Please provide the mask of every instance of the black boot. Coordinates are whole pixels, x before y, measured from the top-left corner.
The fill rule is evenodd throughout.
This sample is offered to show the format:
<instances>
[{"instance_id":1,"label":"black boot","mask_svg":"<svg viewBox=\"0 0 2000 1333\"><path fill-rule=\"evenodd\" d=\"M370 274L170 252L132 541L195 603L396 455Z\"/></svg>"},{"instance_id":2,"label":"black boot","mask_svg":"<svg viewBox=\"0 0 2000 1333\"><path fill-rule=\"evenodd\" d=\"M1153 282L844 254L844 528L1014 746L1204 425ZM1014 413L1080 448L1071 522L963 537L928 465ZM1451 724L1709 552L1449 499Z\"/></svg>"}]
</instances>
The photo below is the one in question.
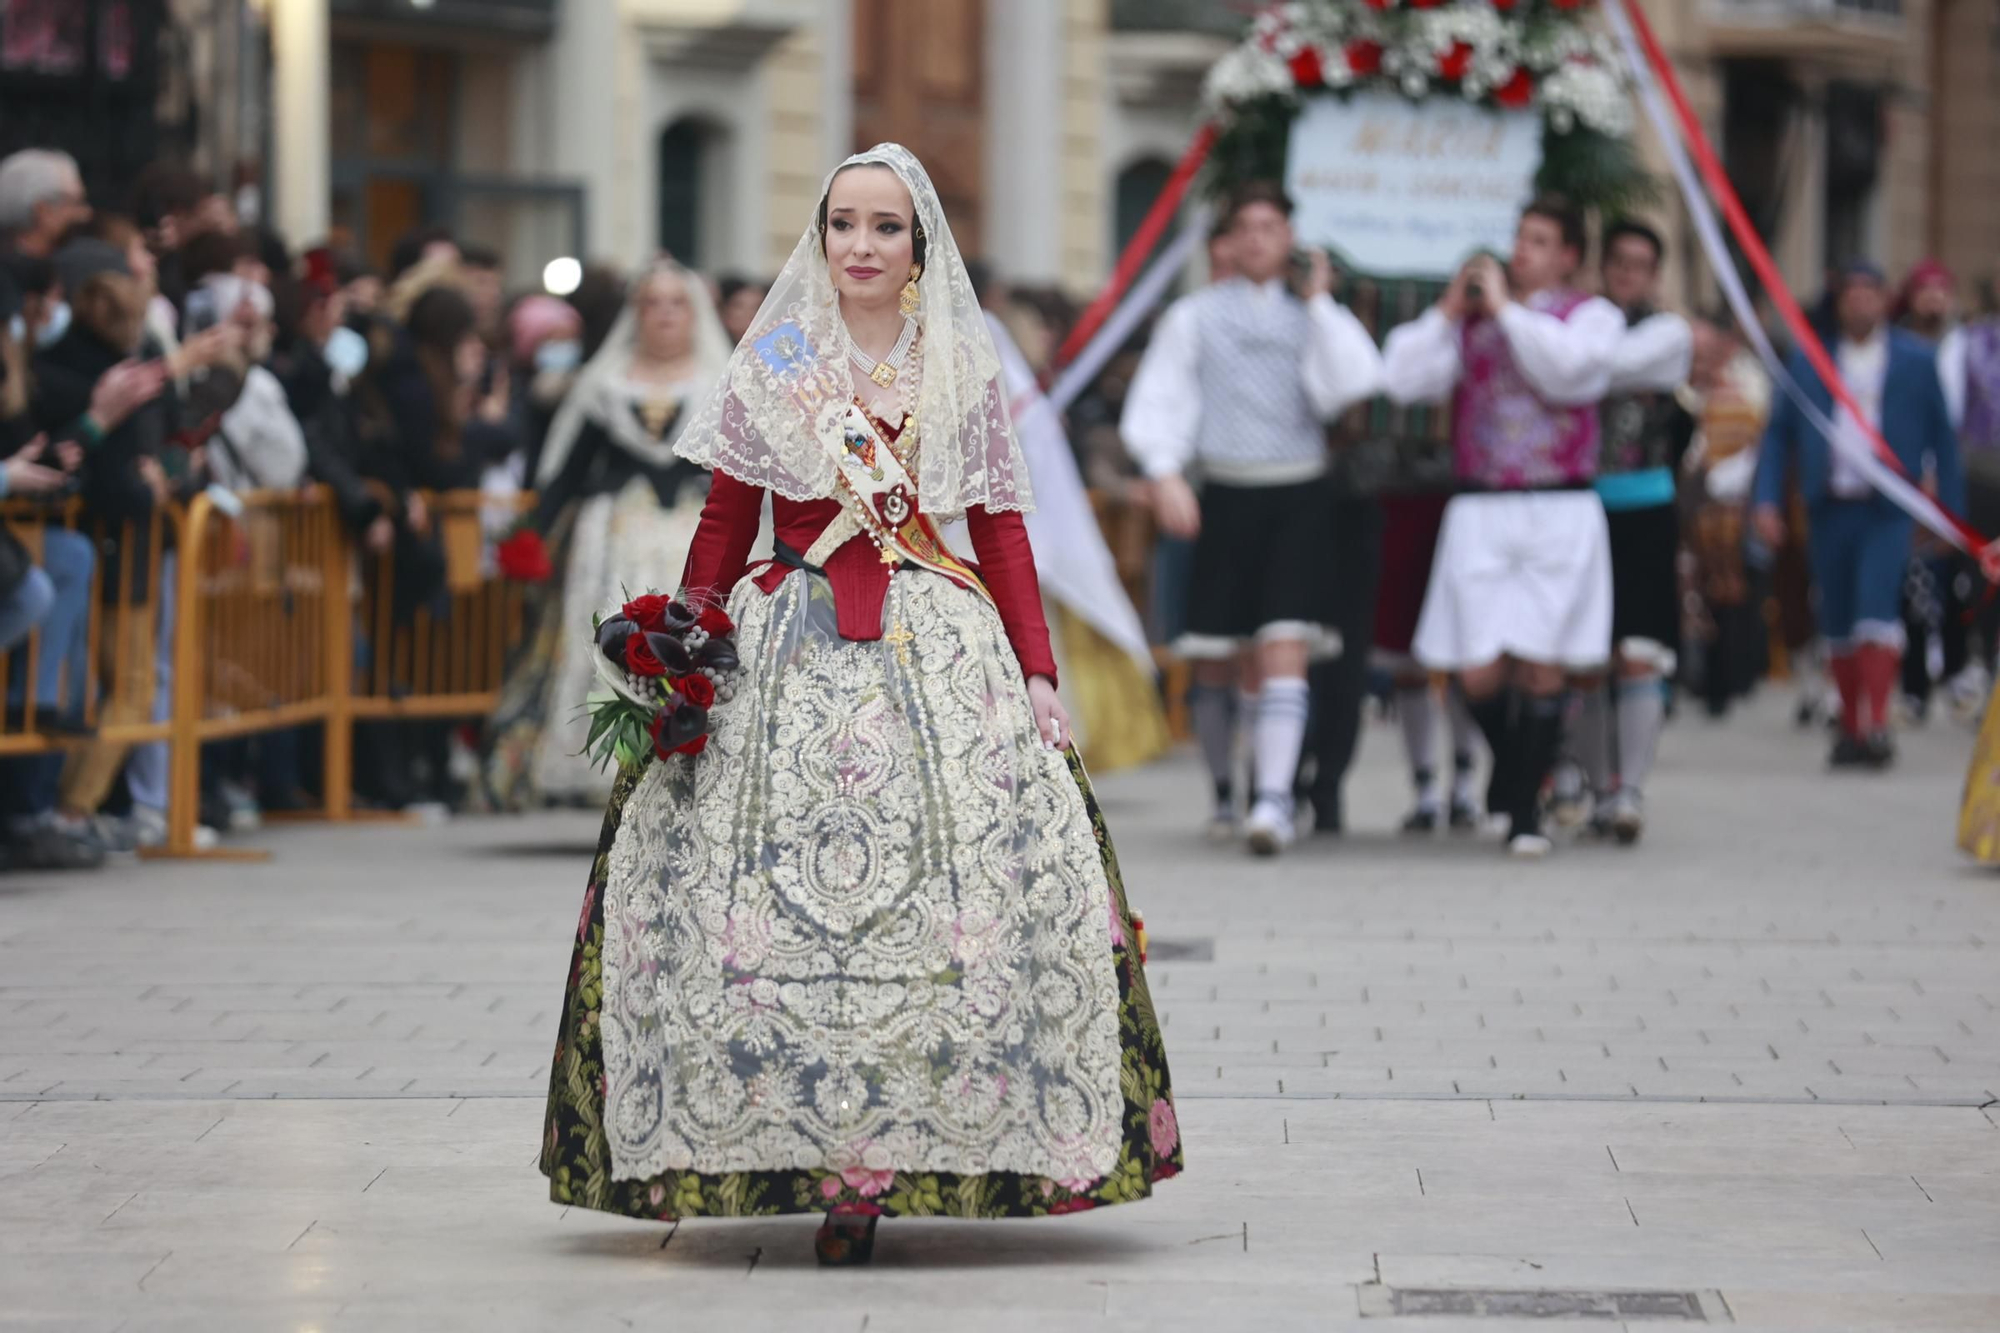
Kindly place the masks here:
<instances>
[{"instance_id":1,"label":"black boot","mask_svg":"<svg viewBox=\"0 0 2000 1333\"><path fill-rule=\"evenodd\" d=\"M1511 690L1504 690L1485 699L1467 699L1468 711L1486 739L1492 762L1486 794L1486 807L1489 812L1512 812L1513 769L1517 761L1516 712L1516 697Z\"/></svg>"}]
</instances>

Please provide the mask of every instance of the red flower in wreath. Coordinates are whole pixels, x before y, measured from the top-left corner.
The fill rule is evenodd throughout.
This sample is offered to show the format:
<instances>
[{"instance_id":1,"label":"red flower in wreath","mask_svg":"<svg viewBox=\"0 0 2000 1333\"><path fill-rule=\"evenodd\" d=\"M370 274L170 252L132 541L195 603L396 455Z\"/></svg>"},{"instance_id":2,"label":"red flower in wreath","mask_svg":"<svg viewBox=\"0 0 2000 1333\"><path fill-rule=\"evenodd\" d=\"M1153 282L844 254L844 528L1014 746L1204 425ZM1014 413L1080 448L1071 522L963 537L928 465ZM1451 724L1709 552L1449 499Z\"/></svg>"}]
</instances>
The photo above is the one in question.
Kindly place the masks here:
<instances>
[{"instance_id":1,"label":"red flower in wreath","mask_svg":"<svg viewBox=\"0 0 2000 1333\"><path fill-rule=\"evenodd\" d=\"M1384 11L1391 7L1393 0L1364 0L1369 8L1379 11Z\"/></svg>"},{"instance_id":2,"label":"red flower in wreath","mask_svg":"<svg viewBox=\"0 0 2000 1333\"><path fill-rule=\"evenodd\" d=\"M712 605L703 608L699 614L697 622L699 628L712 637L723 637L733 634L735 627L731 619L721 607Z\"/></svg>"},{"instance_id":3,"label":"red flower in wreath","mask_svg":"<svg viewBox=\"0 0 2000 1333\"><path fill-rule=\"evenodd\" d=\"M628 670L636 675L647 677L660 677L666 674L667 668L647 642L645 632L641 630L628 635L625 647L625 663Z\"/></svg>"},{"instance_id":4,"label":"red flower in wreath","mask_svg":"<svg viewBox=\"0 0 2000 1333\"><path fill-rule=\"evenodd\" d=\"M1438 7L1442 0L1409 0L1411 7L1417 9L1426 9Z\"/></svg>"},{"instance_id":5,"label":"red flower in wreath","mask_svg":"<svg viewBox=\"0 0 2000 1333\"><path fill-rule=\"evenodd\" d=\"M499 570L503 577L516 582L535 583L547 581L553 576L552 561L541 535L531 527L517 529L496 547L496 557Z\"/></svg>"},{"instance_id":6,"label":"red flower in wreath","mask_svg":"<svg viewBox=\"0 0 2000 1333\"><path fill-rule=\"evenodd\" d=\"M1513 10L1516 4L1516 0L1492 0L1493 5L1496 10L1503 12L1508 12Z\"/></svg>"},{"instance_id":7,"label":"red flower in wreath","mask_svg":"<svg viewBox=\"0 0 2000 1333\"><path fill-rule=\"evenodd\" d=\"M1441 78L1451 81L1461 80L1468 71L1473 54L1472 45L1462 41L1455 41L1450 49L1438 58L1438 71Z\"/></svg>"},{"instance_id":8,"label":"red flower in wreath","mask_svg":"<svg viewBox=\"0 0 2000 1333\"><path fill-rule=\"evenodd\" d=\"M689 703L704 709L712 707L716 697L715 685L707 677L696 674L673 678L673 685L676 691L684 696Z\"/></svg>"},{"instance_id":9,"label":"red flower in wreath","mask_svg":"<svg viewBox=\"0 0 2000 1333\"><path fill-rule=\"evenodd\" d=\"M638 625L641 630L656 633L665 631L667 607L672 599L662 594L646 594L626 602L621 609L622 617Z\"/></svg>"},{"instance_id":10,"label":"red flower in wreath","mask_svg":"<svg viewBox=\"0 0 2000 1333\"><path fill-rule=\"evenodd\" d=\"M1309 45L1301 47L1290 59L1289 66L1294 85L1303 88L1316 88L1324 85L1324 74L1320 53L1316 47Z\"/></svg>"},{"instance_id":11,"label":"red flower in wreath","mask_svg":"<svg viewBox=\"0 0 2000 1333\"><path fill-rule=\"evenodd\" d=\"M1494 90L1495 101L1501 106L1513 109L1525 108L1531 103L1534 91L1534 83L1531 75L1525 67L1518 67L1507 81Z\"/></svg>"},{"instance_id":12,"label":"red flower in wreath","mask_svg":"<svg viewBox=\"0 0 2000 1333\"><path fill-rule=\"evenodd\" d=\"M1380 43L1370 40L1357 40L1346 45L1345 54L1350 68L1356 76L1365 76L1379 73L1384 49Z\"/></svg>"}]
</instances>

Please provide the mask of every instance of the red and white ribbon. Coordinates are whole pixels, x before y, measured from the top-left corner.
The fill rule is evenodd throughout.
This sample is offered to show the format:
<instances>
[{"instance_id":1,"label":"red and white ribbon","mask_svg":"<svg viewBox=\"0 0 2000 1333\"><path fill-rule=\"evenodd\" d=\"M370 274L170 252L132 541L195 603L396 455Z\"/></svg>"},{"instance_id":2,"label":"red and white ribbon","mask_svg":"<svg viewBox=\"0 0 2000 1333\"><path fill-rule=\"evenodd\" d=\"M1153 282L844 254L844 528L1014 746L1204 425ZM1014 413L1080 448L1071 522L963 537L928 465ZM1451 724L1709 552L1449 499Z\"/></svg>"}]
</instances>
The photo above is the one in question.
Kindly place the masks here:
<instances>
[{"instance_id":1,"label":"red and white ribbon","mask_svg":"<svg viewBox=\"0 0 2000 1333\"><path fill-rule=\"evenodd\" d=\"M1605 0L1604 11L1621 47L1640 102L1663 145L1701 243L1734 316L1775 382L1835 450L1843 450L1872 486L1930 530L1965 551L1976 553L1987 543L1983 537L1914 484L1875 426L1859 408L1831 357L1789 291L1714 152L1643 12L1621 0ZM1861 425L1869 448L1854 447L1798 383L1771 343L1726 245L1709 194L1720 204L1731 231L1794 339L1839 406Z\"/></svg>"}]
</instances>

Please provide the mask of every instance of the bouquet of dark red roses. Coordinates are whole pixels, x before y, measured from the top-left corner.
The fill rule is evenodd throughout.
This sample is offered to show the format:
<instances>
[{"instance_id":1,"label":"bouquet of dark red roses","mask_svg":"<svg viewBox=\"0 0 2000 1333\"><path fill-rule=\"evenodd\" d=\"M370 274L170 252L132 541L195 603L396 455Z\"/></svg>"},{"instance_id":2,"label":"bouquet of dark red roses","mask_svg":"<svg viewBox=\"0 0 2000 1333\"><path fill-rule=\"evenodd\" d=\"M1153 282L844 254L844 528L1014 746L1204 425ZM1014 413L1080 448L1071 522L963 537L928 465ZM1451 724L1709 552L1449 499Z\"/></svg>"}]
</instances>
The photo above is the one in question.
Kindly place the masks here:
<instances>
[{"instance_id":1,"label":"bouquet of dark red roses","mask_svg":"<svg viewBox=\"0 0 2000 1333\"><path fill-rule=\"evenodd\" d=\"M594 692L589 701L590 725L586 748L600 766L635 764L650 750L660 757L700 754L711 733L711 710L731 700L740 666L731 618L718 607L693 608L662 594L650 593L628 600L614 616L593 616L596 672L608 692Z\"/></svg>"}]
</instances>

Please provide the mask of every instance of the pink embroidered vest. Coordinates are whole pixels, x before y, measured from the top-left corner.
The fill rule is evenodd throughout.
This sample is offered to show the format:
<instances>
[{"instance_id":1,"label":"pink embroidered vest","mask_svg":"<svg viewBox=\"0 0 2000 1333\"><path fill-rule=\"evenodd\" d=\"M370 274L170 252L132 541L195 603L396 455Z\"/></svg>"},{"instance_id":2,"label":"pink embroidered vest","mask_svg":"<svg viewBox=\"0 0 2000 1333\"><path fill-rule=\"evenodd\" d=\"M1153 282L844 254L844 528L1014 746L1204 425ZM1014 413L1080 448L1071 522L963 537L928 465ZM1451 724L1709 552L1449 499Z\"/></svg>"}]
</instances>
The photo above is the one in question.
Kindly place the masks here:
<instances>
[{"instance_id":1,"label":"pink embroidered vest","mask_svg":"<svg viewBox=\"0 0 2000 1333\"><path fill-rule=\"evenodd\" d=\"M1467 320L1461 334L1462 374L1452 403L1455 470L1459 481L1490 489L1520 489L1590 482L1595 472L1599 447L1598 413L1592 406L1560 407L1544 403L1520 372L1498 320L1480 317ZM1562 290L1537 301L1537 309L1566 320L1589 299L1585 294Z\"/></svg>"}]
</instances>

